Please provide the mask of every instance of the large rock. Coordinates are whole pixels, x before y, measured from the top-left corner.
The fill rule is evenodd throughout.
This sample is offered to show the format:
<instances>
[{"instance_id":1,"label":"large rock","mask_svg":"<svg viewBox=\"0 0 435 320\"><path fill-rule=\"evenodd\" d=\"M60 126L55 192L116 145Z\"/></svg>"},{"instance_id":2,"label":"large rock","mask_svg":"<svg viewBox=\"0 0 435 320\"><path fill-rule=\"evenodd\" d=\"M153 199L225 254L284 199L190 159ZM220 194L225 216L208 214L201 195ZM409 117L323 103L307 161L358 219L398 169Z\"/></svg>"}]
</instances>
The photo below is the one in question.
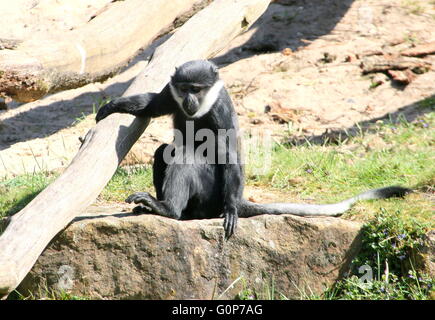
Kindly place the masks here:
<instances>
[{"instance_id":1,"label":"large rock","mask_svg":"<svg viewBox=\"0 0 435 320\"><path fill-rule=\"evenodd\" d=\"M417 269L435 279L435 230L433 229L427 233L423 239L423 247L416 251L416 257Z\"/></svg>"},{"instance_id":2,"label":"large rock","mask_svg":"<svg viewBox=\"0 0 435 320\"><path fill-rule=\"evenodd\" d=\"M116 299L195 299L232 298L245 287L262 292L273 283L275 291L296 299L300 298L302 292L320 293L327 286L331 284L345 273L360 244L360 224L337 218L301 218L287 215L281 216L262 216L240 220L237 232L228 242L223 239L222 219L186 221L177 221L153 215L133 215L129 213L109 214L94 213L77 218L49 244L19 288L22 293L30 291L37 296L43 295L51 289L60 289L91 298ZM220 296L234 280L241 276L244 278Z\"/></svg>"}]
</instances>

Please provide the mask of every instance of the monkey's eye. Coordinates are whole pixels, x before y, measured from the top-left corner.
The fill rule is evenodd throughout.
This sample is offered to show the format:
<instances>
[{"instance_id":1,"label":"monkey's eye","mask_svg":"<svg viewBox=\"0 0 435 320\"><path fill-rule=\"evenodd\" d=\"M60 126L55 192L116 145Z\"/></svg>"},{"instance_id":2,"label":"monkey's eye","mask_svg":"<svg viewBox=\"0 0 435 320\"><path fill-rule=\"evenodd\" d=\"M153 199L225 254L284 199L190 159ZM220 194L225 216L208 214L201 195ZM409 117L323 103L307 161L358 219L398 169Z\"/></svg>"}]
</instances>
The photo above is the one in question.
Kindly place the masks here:
<instances>
[{"instance_id":1,"label":"monkey's eye","mask_svg":"<svg viewBox=\"0 0 435 320\"><path fill-rule=\"evenodd\" d=\"M183 93L187 93L188 92L190 88L189 85L185 84L180 85L178 87L179 91Z\"/></svg>"},{"instance_id":2,"label":"monkey's eye","mask_svg":"<svg viewBox=\"0 0 435 320\"><path fill-rule=\"evenodd\" d=\"M199 86L192 86L190 89L191 92L194 93L198 93L203 89Z\"/></svg>"}]
</instances>

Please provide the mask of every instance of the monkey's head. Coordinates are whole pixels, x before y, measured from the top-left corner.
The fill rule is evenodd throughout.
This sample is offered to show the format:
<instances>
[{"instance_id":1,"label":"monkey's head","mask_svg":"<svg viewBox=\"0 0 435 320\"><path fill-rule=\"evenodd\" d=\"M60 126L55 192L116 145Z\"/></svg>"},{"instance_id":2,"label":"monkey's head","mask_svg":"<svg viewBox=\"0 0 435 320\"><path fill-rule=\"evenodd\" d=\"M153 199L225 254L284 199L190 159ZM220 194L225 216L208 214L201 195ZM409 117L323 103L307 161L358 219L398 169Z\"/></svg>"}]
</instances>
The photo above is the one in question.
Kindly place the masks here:
<instances>
[{"instance_id":1,"label":"monkey's head","mask_svg":"<svg viewBox=\"0 0 435 320\"><path fill-rule=\"evenodd\" d=\"M218 97L219 92L223 85L222 81L219 80L218 69L214 64L206 60L194 60L186 63L177 68L175 73L172 77L170 84L171 93L185 115L190 118L199 118L208 112Z\"/></svg>"}]
</instances>

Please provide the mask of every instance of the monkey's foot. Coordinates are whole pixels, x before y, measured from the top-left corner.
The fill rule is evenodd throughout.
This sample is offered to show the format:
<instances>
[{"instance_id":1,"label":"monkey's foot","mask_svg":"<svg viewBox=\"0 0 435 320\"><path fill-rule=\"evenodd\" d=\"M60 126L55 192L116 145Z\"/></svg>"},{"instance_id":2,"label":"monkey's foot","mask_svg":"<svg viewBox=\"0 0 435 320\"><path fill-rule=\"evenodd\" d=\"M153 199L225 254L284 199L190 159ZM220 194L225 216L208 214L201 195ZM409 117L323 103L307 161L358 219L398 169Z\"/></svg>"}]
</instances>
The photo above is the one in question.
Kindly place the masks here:
<instances>
[{"instance_id":1,"label":"monkey's foot","mask_svg":"<svg viewBox=\"0 0 435 320\"><path fill-rule=\"evenodd\" d=\"M169 217L171 215L168 215L166 208L157 200L147 192L138 192L131 195L125 200L128 203L132 203L141 204L143 205L138 207L144 207L148 209L150 209L150 211L146 212L147 213L154 213L163 216ZM136 207L133 212L135 212L136 208L139 208L137 207ZM142 211L141 213L145 213L145 212ZM138 209L136 210L140 210L142 209Z\"/></svg>"},{"instance_id":2,"label":"monkey's foot","mask_svg":"<svg viewBox=\"0 0 435 320\"><path fill-rule=\"evenodd\" d=\"M136 192L128 197L125 201L128 203L132 203L133 202L137 204L141 203L142 204L149 208L152 208L154 203L155 203L156 199L153 197L147 192Z\"/></svg>"},{"instance_id":3,"label":"monkey's foot","mask_svg":"<svg viewBox=\"0 0 435 320\"><path fill-rule=\"evenodd\" d=\"M149 207L141 204L133 208L132 213L137 214L142 214L153 213L153 210Z\"/></svg>"}]
</instances>

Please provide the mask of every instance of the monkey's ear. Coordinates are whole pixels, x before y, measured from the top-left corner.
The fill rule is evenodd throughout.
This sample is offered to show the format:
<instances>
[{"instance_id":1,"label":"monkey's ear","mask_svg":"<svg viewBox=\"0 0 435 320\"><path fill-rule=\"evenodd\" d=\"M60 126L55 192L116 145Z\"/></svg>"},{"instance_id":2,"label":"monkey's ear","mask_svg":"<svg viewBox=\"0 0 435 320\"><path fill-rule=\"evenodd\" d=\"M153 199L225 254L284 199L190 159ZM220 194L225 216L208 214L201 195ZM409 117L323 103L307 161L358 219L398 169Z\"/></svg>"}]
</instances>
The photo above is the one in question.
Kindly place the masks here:
<instances>
[{"instance_id":1,"label":"monkey's ear","mask_svg":"<svg viewBox=\"0 0 435 320\"><path fill-rule=\"evenodd\" d=\"M218 71L218 69L216 65L212 64L210 66L210 72L215 75L217 75Z\"/></svg>"}]
</instances>

